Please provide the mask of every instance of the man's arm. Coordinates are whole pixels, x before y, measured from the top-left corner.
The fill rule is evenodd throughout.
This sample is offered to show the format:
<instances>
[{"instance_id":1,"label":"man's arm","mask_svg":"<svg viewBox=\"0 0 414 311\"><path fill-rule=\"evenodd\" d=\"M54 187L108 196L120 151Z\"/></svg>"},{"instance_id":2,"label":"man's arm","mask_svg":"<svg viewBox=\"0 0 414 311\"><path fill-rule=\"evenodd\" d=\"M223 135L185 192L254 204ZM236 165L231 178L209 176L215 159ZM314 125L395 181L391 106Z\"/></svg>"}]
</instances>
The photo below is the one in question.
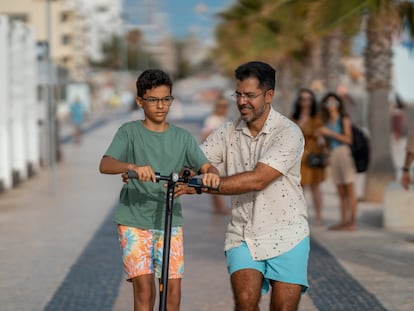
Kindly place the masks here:
<instances>
[{"instance_id":1,"label":"man's arm","mask_svg":"<svg viewBox=\"0 0 414 311\"><path fill-rule=\"evenodd\" d=\"M282 175L279 171L265 164L259 162L253 170L241 173L236 174L228 177L222 177L220 186L218 191L209 191L215 193L229 195L235 195L250 192L256 191L260 191L267 187L269 184Z\"/></svg>"}]
</instances>

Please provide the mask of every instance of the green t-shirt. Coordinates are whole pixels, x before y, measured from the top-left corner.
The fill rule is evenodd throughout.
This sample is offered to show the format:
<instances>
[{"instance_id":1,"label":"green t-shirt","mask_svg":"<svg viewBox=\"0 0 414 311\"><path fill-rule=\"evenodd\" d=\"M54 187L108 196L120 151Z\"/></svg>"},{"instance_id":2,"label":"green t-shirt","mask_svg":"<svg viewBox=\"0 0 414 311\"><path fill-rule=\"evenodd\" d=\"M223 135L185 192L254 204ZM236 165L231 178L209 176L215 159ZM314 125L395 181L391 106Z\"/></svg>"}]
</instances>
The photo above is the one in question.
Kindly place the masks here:
<instances>
[{"instance_id":1,"label":"green t-shirt","mask_svg":"<svg viewBox=\"0 0 414 311\"><path fill-rule=\"evenodd\" d=\"M139 166L150 165L154 171L164 175L180 172L184 165L197 172L203 164L208 163L207 159L192 135L188 131L170 124L167 130L163 132L155 132L148 129L139 121L127 122L119 128L105 154L123 162L134 163ZM120 202L114 218L116 223L143 229L162 229L164 225L167 187L163 187L165 180L158 183L148 182L140 182L136 179L131 179L123 187L120 194ZM174 200L172 226L181 226L183 222L181 206L178 197Z\"/></svg>"}]
</instances>

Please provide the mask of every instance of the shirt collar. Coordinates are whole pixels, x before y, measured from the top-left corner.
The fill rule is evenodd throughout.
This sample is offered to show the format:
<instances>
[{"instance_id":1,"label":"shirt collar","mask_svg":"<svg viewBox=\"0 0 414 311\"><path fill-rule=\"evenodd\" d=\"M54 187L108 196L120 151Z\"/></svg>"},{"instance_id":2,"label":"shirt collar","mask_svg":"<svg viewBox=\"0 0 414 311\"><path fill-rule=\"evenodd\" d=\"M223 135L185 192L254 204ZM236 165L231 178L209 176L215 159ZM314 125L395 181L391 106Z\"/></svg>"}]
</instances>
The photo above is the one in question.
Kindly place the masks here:
<instances>
[{"instance_id":1,"label":"shirt collar","mask_svg":"<svg viewBox=\"0 0 414 311\"><path fill-rule=\"evenodd\" d=\"M275 129L274 121L280 114L281 113L277 112L271 105L269 114L265 122L263 127L259 133L258 135L263 134L268 134L274 131ZM245 121L239 118L236 124L236 130L242 131L244 133L250 136L250 132Z\"/></svg>"}]
</instances>

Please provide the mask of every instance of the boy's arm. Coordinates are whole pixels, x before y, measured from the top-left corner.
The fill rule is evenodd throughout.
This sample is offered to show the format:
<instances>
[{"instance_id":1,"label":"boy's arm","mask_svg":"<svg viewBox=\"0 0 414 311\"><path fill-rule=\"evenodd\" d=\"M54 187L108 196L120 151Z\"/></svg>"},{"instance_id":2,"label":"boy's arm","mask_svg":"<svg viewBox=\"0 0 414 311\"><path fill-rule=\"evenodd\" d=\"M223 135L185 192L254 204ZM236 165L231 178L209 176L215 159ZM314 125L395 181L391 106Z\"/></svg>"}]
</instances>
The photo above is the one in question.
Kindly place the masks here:
<instances>
[{"instance_id":1,"label":"boy's arm","mask_svg":"<svg viewBox=\"0 0 414 311\"><path fill-rule=\"evenodd\" d=\"M219 172L217 168L210 163L206 163L200 168L200 172L201 174L210 173L214 174L219 175Z\"/></svg>"},{"instance_id":2,"label":"boy's arm","mask_svg":"<svg viewBox=\"0 0 414 311\"><path fill-rule=\"evenodd\" d=\"M126 172L129 170L133 170L135 165L127 162L123 162L116 159L110 156L104 156L101 161L100 164L99 169L100 173L107 174L117 174Z\"/></svg>"},{"instance_id":3,"label":"boy's arm","mask_svg":"<svg viewBox=\"0 0 414 311\"><path fill-rule=\"evenodd\" d=\"M104 156L100 162L99 171L104 174L117 174L126 173L130 170L135 171L138 175L139 181L151 181L156 182L156 177L154 172L151 166L138 166L134 164L126 162L120 161L110 156Z\"/></svg>"}]
</instances>

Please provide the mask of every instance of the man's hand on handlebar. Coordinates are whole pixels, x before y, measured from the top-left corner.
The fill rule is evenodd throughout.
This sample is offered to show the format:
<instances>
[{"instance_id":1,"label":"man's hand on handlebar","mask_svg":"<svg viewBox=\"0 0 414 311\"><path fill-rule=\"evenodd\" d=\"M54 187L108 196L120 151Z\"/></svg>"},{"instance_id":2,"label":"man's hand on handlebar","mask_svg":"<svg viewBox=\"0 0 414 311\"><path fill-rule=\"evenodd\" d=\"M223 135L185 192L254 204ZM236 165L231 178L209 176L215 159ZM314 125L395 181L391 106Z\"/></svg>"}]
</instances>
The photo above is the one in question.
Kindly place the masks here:
<instances>
[{"instance_id":1,"label":"man's hand on handlebar","mask_svg":"<svg viewBox=\"0 0 414 311\"><path fill-rule=\"evenodd\" d=\"M202 177L202 183L205 187L218 190L220 185L220 176L214 173L204 173Z\"/></svg>"}]
</instances>

